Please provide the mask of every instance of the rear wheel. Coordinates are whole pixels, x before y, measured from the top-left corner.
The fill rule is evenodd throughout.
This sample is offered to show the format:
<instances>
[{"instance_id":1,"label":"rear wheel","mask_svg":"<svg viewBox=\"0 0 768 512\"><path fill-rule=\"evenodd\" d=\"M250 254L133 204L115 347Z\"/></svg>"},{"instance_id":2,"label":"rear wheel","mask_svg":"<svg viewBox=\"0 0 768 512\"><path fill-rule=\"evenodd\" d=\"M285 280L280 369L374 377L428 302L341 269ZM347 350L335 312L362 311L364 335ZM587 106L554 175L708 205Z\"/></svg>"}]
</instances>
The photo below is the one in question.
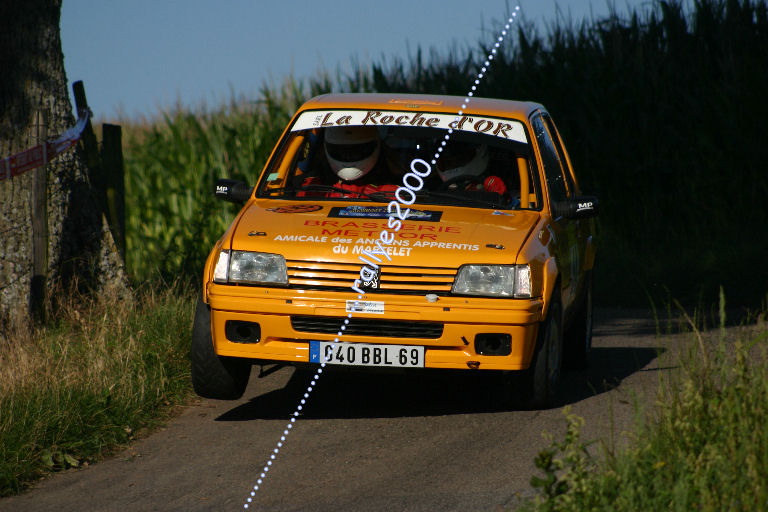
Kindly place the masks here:
<instances>
[{"instance_id":1,"label":"rear wheel","mask_svg":"<svg viewBox=\"0 0 768 512\"><path fill-rule=\"evenodd\" d=\"M531 409L548 408L554 405L558 394L562 361L563 338L562 329L562 309L560 297L558 292L553 292L547 315L545 319L539 326L536 344L533 357L530 366L527 370L508 373L508 393L511 393L513 403L517 406Z\"/></svg>"},{"instance_id":2,"label":"rear wheel","mask_svg":"<svg viewBox=\"0 0 768 512\"><path fill-rule=\"evenodd\" d=\"M225 400L232 400L240 398L243 394L247 385L251 370L251 361L219 356L215 352L211 332L211 315L210 308L201 298L197 305L194 318L191 349L190 353L191 363L191 373L194 390L200 397Z\"/></svg>"},{"instance_id":3,"label":"rear wheel","mask_svg":"<svg viewBox=\"0 0 768 512\"><path fill-rule=\"evenodd\" d=\"M567 368L578 369L585 369L588 365L588 360L591 349L592 337L593 315L593 294L592 271L588 271L585 276L585 288L576 313L569 329L565 336L565 356L564 363Z\"/></svg>"}]
</instances>

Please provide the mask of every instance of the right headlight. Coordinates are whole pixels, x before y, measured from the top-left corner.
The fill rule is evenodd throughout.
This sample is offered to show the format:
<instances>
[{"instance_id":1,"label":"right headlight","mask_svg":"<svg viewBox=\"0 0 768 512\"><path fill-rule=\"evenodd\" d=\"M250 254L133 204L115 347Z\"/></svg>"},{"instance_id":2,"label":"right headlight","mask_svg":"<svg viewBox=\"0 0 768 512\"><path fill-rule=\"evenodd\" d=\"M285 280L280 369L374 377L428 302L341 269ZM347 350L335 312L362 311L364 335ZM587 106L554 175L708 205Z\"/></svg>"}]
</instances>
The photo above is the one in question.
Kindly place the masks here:
<instances>
[{"instance_id":1,"label":"right headlight","mask_svg":"<svg viewBox=\"0 0 768 512\"><path fill-rule=\"evenodd\" d=\"M247 251L234 251L222 250L219 254L214 273L214 282L221 283L273 284L288 285L287 271L285 259L282 255Z\"/></svg>"},{"instance_id":2,"label":"right headlight","mask_svg":"<svg viewBox=\"0 0 768 512\"><path fill-rule=\"evenodd\" d=\"M452 288L452 293L467 295L498 297L530 298L532 291L530 266L526 265L464 265L459 269Z\"/></svg>"}]
</instances>

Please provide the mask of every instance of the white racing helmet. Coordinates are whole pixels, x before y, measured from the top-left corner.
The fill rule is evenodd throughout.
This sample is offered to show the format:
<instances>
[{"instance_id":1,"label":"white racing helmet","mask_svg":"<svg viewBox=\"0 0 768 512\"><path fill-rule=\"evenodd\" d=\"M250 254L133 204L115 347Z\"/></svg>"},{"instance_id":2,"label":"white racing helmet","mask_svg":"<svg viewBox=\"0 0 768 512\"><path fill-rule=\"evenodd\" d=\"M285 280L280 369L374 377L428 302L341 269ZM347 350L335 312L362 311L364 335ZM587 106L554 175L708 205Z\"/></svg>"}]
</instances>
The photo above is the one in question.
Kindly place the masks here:
<instances>
[{"instance_id":1,"label":"white racing helmet","mask_svg":"<svg viewBox=\"0 0 768 512\"><path fill-rule=\"evenodd\" d=\"M371 171L378 159L380 150L380 140L376 128L372 127L350 126L344 127L330 127L325 130L325 152L332 170L339 178L345 181L351 181L361 178Z\"/></svg>"},{"instance_id":2,"label":"white racing helmet","mask_svg":"<svg viewBox=\"0 0 768 512\"><path fill-rule=\"evenodd\" d=\"M477 145L460 142L449 141L439 159L437 172L443 182L448 181L463 176L479 177L486 170L489 160L488 147L485 145Z\"/></svg>"}]
</instances>

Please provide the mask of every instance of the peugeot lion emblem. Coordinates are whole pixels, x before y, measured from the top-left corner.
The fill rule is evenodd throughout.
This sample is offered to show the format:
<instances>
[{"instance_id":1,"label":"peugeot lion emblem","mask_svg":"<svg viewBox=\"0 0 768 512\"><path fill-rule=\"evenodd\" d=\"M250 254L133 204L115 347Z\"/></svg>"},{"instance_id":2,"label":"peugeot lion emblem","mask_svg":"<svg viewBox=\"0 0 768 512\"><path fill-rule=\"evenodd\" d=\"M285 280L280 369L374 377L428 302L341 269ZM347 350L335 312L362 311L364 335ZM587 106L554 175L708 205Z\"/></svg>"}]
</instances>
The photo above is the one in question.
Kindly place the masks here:
<instances>
[{"instance_id":1,"label":"peugeot lion emblem","mask_svg":"<svg viewBox=\"0 0 768 512\"><path fill-rule=\"evenodd\" d=\"M375 273L370 281L362 281L362 289L379 289L380 285L381 268L379 267L375 269Z\"/></svg>"}]
</instances>

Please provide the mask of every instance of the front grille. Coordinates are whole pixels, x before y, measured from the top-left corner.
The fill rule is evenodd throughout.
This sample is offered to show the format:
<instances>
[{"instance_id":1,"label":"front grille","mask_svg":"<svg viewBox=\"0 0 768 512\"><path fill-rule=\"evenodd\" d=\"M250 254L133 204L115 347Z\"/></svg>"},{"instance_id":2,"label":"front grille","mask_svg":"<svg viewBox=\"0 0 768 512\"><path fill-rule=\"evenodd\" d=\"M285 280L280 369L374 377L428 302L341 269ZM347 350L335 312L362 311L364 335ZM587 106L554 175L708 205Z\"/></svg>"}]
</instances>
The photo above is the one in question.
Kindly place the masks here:
<instances>
[{"instance_id":1,"label":"front grille","mask_svg":"<svg viewBox=\"0 0 768 512\"><path fill-rule=\"evenodd\" d=\"M370 293L406 294L430 294L445 295L449 294L458 269L449 267L433 267L381 266L380 288L366 291ZM287 265L289 284L289 288L312 290L348 291L358 277L362 263L333 263L291 260L287 260Z\"/></svg>"},{"instance_id":2,"label":"front grille","mask_svg":"<svg viewBox=\"0 0 768 512\"><path fill-rule=\"evenodd\" d=\"M381 337L406 338L424 338L437 339L442 336L444 325L440 323L430 322L396 321L382 320L363 318L351 318L343 333L350 335L359 335ZM328 334L337 334L345 319L338 317L304 316L291 316L291 324L295 331Z\"/></svg>"}]
</instances>

